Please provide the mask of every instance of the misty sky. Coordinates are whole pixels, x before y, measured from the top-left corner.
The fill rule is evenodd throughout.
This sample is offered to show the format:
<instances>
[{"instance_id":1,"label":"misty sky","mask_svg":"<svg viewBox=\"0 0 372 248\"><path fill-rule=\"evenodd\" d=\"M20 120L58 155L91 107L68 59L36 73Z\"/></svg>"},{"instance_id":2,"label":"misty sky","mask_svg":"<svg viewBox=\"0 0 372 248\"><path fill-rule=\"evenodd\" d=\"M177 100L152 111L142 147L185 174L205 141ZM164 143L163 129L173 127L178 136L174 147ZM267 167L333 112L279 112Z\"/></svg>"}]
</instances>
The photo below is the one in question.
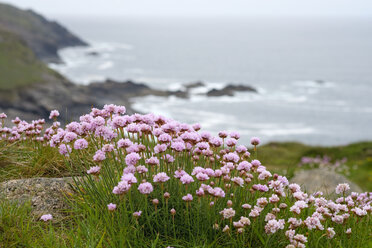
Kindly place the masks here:
<instances>
[{"instance_id":1,"label":"misty sky","mask_svg":"<svg viewBox=\"0 0 372 248\"><path fill-rule=\"evenodd\" d=\"M312 17L316 16L339 17L355 16L372 17L372 0L1 0L23 8L31 8L47 16L60 15L109 16L182 16L195 17L232 16L236 17L259 16L301 16Z\"/></svg>"}]
</instances>

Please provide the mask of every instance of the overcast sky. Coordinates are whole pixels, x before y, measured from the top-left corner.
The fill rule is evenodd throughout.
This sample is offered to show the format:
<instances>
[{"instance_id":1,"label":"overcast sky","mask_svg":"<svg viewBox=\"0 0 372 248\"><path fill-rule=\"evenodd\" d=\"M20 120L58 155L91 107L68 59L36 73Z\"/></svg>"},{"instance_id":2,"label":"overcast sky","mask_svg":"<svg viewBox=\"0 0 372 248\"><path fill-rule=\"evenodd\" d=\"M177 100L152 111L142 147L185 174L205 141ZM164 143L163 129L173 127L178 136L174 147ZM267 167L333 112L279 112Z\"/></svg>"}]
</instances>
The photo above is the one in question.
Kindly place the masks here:
<instances>
[{"instance_id":1,"label":"overcast sky","mask_svg":"<svg viewBox=\"0 0 372 248\"><path fill-rule=\"evenodd\" d=\"M321 16L335 17L354 16L372 17L372 0L1 0L23 8L31 8L50 17L55 16L74 15L105 16L109 15L114 16L187 16L191 17L202 16L233 16L237 17L246 16Z\"/></svg>"}]
</instances>

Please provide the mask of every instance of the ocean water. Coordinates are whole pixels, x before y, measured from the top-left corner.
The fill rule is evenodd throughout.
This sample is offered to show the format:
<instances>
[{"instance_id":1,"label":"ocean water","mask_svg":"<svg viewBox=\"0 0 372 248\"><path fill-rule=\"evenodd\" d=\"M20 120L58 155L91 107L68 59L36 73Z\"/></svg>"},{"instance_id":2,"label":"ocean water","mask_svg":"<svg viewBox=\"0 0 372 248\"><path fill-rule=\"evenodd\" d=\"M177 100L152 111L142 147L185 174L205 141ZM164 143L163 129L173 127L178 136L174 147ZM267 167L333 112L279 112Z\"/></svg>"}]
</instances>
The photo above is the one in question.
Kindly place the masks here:
<instances>
[{"instance_id":1,"label":"ocean water","mask_svg":"<svg viewBox=\"0 0 372 248\"><path fill-rule=\"evenodd\" d=\"M150 96L133 100L133 107L140 112L154 112L187 123L201 122L203 128L215 134L220 130L236 130L242 134L241 143L247 143L252 135L261 137L264 142L275 141L299 141L307 144L326 145L339 145L364 140L372 140L372 19L271 19L265 18L247 19L183 19L179 18L167 19L102 19L61 17L57 19L92 45L87 48L70 48L59 51L66 64L58 65L50 65L75 82L81 84L108 78L119 80L131 79L145 83L154 88L169 89L181 89L183 84L200 80L206 83L205 87L192 90L191 99L166 98ZM258 93L238 93L232 97L217 97L209 98L199 94L214 88L221 88L229 83L251 85L258 89ZM90 55L91 52L98 52L97 56Z\"/></svg>"}]
</instances>

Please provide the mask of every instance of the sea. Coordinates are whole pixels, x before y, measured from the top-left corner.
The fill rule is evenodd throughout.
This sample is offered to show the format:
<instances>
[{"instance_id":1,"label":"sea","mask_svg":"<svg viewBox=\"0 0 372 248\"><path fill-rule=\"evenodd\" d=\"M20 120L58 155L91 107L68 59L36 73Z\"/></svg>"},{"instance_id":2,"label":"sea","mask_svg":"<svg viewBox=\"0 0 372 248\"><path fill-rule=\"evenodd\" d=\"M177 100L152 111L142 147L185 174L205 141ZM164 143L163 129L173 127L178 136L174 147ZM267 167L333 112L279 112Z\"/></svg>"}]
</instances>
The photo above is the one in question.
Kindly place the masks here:
<instances>
[{"instance_id":1,"label":"sea","mask_svg":"<svg viewBox=\"0 0 372 248\"><path fill-rule=\"evenodd\" d=\"M307 144L328 146L348 144L354 142L372 140L372 18L315 18L176 18L99 18L62 16L57 19L80 37L90 43L89 47L67 48L59 51L64 63L49 65L77 84L87 84L93 81L100 81L108 78L120 81L131 80L144 83L154 88L175 90L184 88L185 84L198 81L204 82L205 86L191 90L190 99L150 96L133 99L133 109L143 113L153 112L186 123L200 123L203 129L214 134L221 130L238 131L241 135L241 143L247 144L252 136L260 137L264 143L275 141L295 141ZM233 96L208 97L203 94L213 88L220 89L229 84L242 84L251 86L257 89L259 93L239 92Z\"/></svg>"}]
</instances>

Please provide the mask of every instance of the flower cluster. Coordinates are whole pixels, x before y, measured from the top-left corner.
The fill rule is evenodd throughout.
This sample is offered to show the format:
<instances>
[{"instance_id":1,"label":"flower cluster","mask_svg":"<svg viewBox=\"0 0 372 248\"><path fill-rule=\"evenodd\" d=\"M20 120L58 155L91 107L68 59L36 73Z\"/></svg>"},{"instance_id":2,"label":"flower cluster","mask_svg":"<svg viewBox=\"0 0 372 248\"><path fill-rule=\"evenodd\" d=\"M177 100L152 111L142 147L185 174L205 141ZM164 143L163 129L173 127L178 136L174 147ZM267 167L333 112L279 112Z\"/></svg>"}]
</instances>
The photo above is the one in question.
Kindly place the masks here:
<instances>
[{"instance_id":1,"label":"flower cluster","mask_svg":"<svg viewBox=\"0 0 372 248\"><path fill-rule=\"evenodd\" d=\"M89 180L90 183L100 185L91 188L109 194L108 200L103 205L113 216L124 207L139 222L145 216L150 215L148 208L155 207L155 213L160 212L163 220L170 216L171 224L177 218L190 228L191 213L197 214L204 208L208 208L208 217L203 219L210 222L209 228L222 234L236 231L236 235L243 235L260 224L266 235L280 235L287 240L288 247L305 247L310 237L318 232L330 239L340 235L349 235L352 231L354 221L348 221L352 218L360 220L371 214L372 193L348 193L350 187L346 184L340 184L335 191L341 196L334 201L324 198L321 192L310 194L302 191L299 185L289 183L286 177L271 173L245 146L236 144L240 137L240 133L221 131L216 137L208 132L201 132L200 124L190 125L152 114L140 115L126 115L124 106L107 105L102 109L93 109L89 114L81 116L79 122L72 122L62 129L56 119L59 115L53 111L50 118L56 121L42 133L44 121L40 120L29 123L16 119L13 128L1 127L1 138L13 142L27 138L58 148L59 152L76 166L83 156L87 161L81 163L87 177L95 176L98 180ZM251 139L252 153L256 153L260 140L255 137ZM150 199L153 206L147 204ZM343 229L342 233L335 231Z\"/></svg>"}]
</instances>

